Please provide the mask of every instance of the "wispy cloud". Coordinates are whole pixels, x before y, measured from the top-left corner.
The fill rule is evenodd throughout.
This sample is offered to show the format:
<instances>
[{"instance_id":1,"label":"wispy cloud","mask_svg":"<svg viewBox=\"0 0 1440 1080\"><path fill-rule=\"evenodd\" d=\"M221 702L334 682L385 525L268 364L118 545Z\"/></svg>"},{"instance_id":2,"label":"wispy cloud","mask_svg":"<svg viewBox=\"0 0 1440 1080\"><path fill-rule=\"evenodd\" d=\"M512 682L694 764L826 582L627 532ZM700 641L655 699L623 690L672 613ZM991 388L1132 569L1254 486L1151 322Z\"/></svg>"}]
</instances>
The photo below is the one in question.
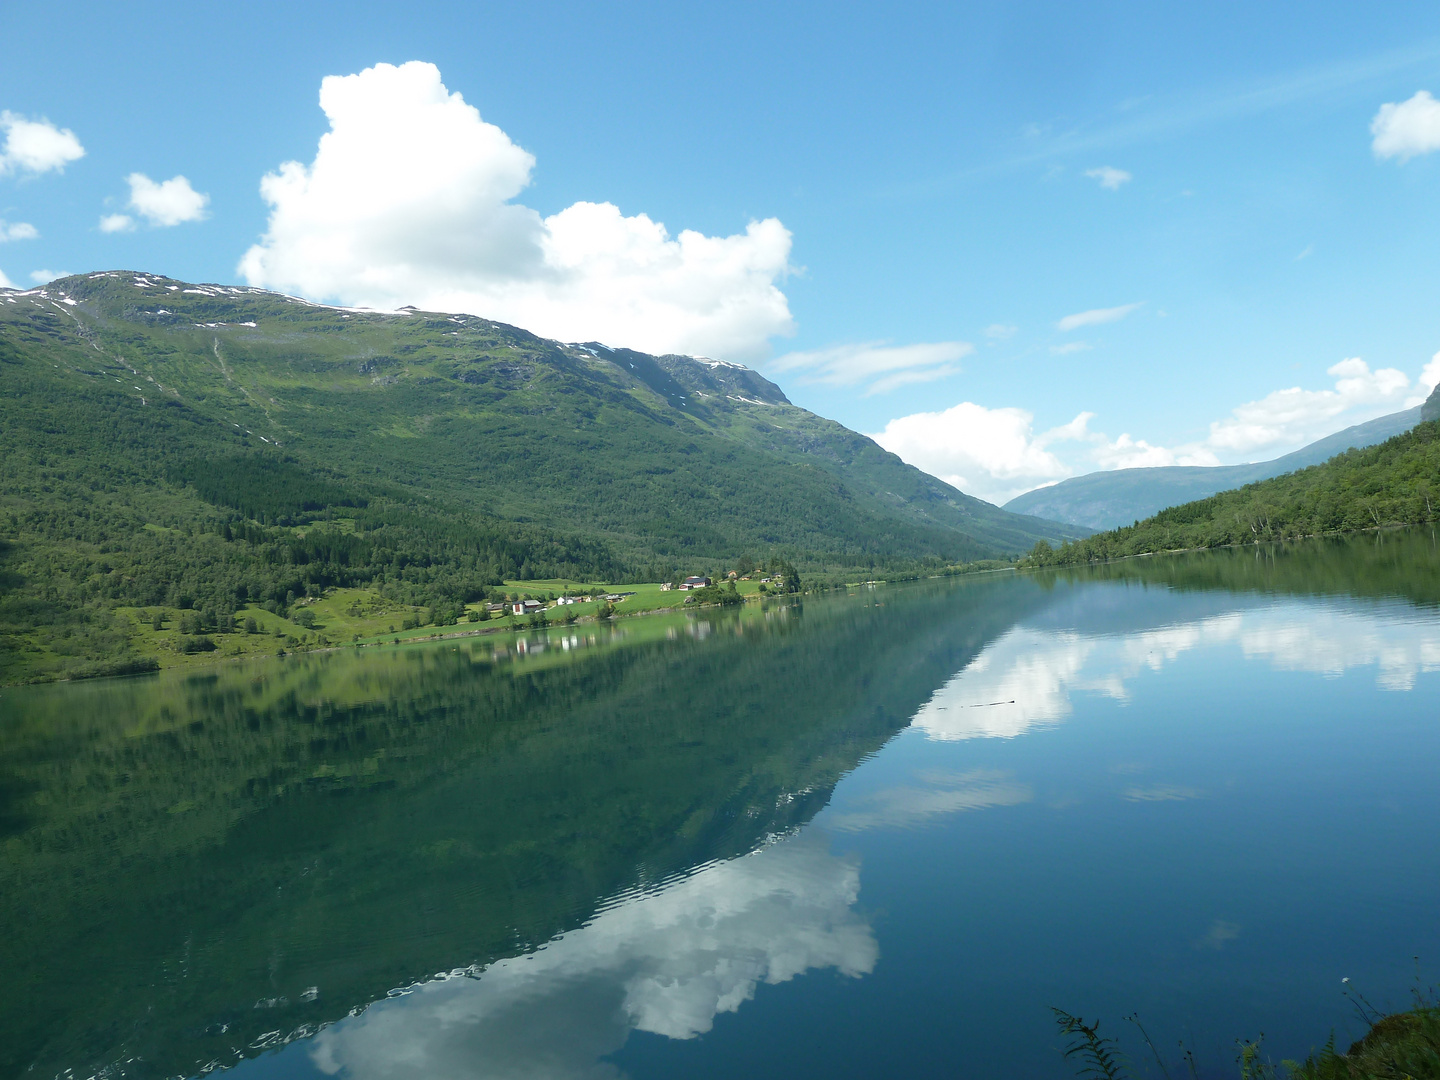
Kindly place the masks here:
<instances>
[{"instance_id":1,"label":"wispy cloud","mask_svg":"<svg viewBox=\"0 0 1440 1080\"><path fill-rule=\"evenodd\" d=\"M1066 316L1058 321L1057 328L1062 331L1067 332L1086 326L1105 324L1121 320L1144 305L1143 301L1115 307L1089 310Z\"/></svg>"},{"instance_id":2,"label":"wispy cloud","mask_svg":"<svg viewBox=\"0 0 1440 1080\"><path fill-rule=\"evenodd\" d=\"M1303 101L1330 98L1349 99L1410 69L1430 72L1440 54L1440 43L1428 41L1418 45L1372 54L1360 59L1286 71L1270 77L1216 84L1185 94L1149 97L1120 115L1108 110L1065 130L1050 122L1033 122L1022 126L1013 151L947 174L912 180L887 190L887 196L914 197L944 191L973 178L1003 173L1081 155L1094 155L1214 123L1282 109Z\"/></svg>"},{"instance_id":3,"label":"wispy cloud","mask_svg":"<svg viewBox=\"0 0 1440 1080\"><path fill-rule=\"evenodd\" d=\"M1015 334L1019 328L1014 325L1008 324L995 323L987 326L983 332L986 337L992 340L1007 340Z\"/></svg>"},{"instance_id":4,"label":"wispy cloud","mask_svg":"<svg viewBox=\"0 0 1440 1080\"><path fill-rule=\"evenodd\" d=\"M957 364L942 364L935 367L901 371L881 378L870 384L864 392L865 397L888 392L905 385L937 381L961 373L962 367Z\"/></svg>"},{"instance_id":5,"label":"wispy cloud","mask_svg":"<svg viewBox=\"0 0 1440 1080\"><path fill-rule=\"evenodd\" d=\"M909 383L932 381L959 373L958 361L974 352L974 345L961 341L922 343L897 346L883 341L846 344L818 350L791 352L766 365L771 372L798 372L800 381L842 386L867 384L867 394L881 393Z\"/></svg>"},{"instance_id":6,"label":"wispy cloud","mask_svg":"<svg viewBox=\"0 0 1440 1080\"><path fill-rule=\"evenodd\" d=\"M1076 341L1050 347L1050 352L1055 355L1067 355L1090 350L1094 347L1088 343L1081 341Z\"/></svg>"},{"instance_id":7,"label":"wispy cloud","mask_svg":"<svg viewBox=\"0 0 1440 1080\"><path fill-rule=\"evenodd\" d=\"M1108 166L1103 166L1087 170L1085 176L1096 179L1102 188L1114 191L1133 179L1132 174L1127 171Z\"/></svg>"}]
</instances>

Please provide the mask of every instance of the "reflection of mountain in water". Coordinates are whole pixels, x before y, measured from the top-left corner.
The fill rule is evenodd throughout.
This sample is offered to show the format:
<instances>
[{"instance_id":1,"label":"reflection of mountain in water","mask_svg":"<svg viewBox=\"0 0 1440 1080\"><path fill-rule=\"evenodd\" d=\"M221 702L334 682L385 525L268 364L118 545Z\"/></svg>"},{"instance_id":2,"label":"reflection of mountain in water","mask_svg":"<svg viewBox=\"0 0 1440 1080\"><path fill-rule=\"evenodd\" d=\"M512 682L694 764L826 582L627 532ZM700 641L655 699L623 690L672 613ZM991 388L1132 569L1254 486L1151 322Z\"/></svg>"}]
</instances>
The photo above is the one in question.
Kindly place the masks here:
<instances>
[{"instance_id":1,"label":"reflection of mountain in water","mask_svg":"<svg viewBox=\"0 0 1440 1080\"><path fill-rule=\"evenodd\" d=\"M8 823L0 880L1 960L10 993L27 1006L0 1016L0 1066L7 1073L92 1069L128 1057L127 1075L177 1075L312 1030L397 988L458 968L488 969L479 988L521 978L495 963L548 944L524 969L549 971L575 993L620 993L628 1023L666 1032L700 1031L715 1011L736 1007L758 980L777 981L819 964L858 974L874 961L868 930L845 920L857 868L793 845L700 871L667 892L596 913L609 898L748 852L810 819L842 775L902 727L936 687L1047 595L1028 582L1011 580L895 589L764 613L752 608L667 640L659 619L625 628L631 641L498 663L479 650L445 646L312 658L187 678L147 679L8 692L0 702L0 819ZM627 926L698 898L717 902L724 885L750 897L729 914L715 910L716 947L675 951L678 974L625 938ZM805 899L775 884L798 872L817 886ZM575 973L590 956L610 956L593 986ZM672 910L672 934L701 929L701 916ZM448 983L412 998L435 1002L462 992ZM759 952L746 938L785 943L799 951ZM323 1045L343 1052L340 1030Z\"/></svg>"}]
</instances>

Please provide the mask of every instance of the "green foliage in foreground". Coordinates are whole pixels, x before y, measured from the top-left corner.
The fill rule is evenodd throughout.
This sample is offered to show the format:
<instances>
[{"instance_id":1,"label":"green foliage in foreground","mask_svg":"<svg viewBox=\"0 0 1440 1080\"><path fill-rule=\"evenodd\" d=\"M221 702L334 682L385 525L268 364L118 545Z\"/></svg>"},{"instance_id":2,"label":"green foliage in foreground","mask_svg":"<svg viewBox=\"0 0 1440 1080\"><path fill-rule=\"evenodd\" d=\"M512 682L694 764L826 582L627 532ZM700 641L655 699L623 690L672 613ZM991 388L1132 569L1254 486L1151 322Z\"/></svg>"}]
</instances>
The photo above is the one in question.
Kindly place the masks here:
<instances>
[{"instance_id":1,"label":"green foliage in foreground","mask_svg":"<svg viewBox=\"0 0 1440 1080\"><path fill-rule=\"evenodd\" d=\"M1378 1018L1364 1037L1353 1044L1345 1054L1336 1053L1332 1040L1327 1046L1304 1062L1290 1066L1290 1075L1298 1080L1432 1080L1440 1077L1440 1009L1429 1007Z\"/></svg>"},{"instance_id":2,"label":"green foliage in foreground","mask_svg":"<svg viewBox=\"0 0 1440 1080\"><path fill-rule=\"evenodd\" d=\"M1270 542L1338 532L1434 522L1440 509L1440 422L1431 421L1376 446L1342 453L1326 463L1165 510L1134 525L1065 543L1057 550L1044 541L1037 543L1025 563L1032 566L1065 565L1168 551Z\"/></svg>"},{"instance_id":3,"label":"green foliage in foreground","mask_svg":"<svg viewBox=\"0 0 1440 1080\"><path fill-rule=\"evenodd\" d=\"M1372 1018L1369 1032L1342 1054L1336 1051L1333 1034L1325 1046L1302 1062L1284 1061L1278 1068L1266 1058L1259 1041L1237 1041L1237 1061L1239 1080L1440 1080L1440 1007L1420 1003L1414 1010ZM1116 1038L1100 1034L1099 1026L1055 1008L1056 1023L1067 1042L1064 1056L1075 1064L1077 1075L1090 1080L1129 1080L1128 1060ZM1125 1018L1134 1024L1161 1074L1169 1080L1171 1072L1136 1016ZM1187 1074L1198 1076L1194 1055L1186 1049L1182 1055Z\"/></svg>"}]
</instances>

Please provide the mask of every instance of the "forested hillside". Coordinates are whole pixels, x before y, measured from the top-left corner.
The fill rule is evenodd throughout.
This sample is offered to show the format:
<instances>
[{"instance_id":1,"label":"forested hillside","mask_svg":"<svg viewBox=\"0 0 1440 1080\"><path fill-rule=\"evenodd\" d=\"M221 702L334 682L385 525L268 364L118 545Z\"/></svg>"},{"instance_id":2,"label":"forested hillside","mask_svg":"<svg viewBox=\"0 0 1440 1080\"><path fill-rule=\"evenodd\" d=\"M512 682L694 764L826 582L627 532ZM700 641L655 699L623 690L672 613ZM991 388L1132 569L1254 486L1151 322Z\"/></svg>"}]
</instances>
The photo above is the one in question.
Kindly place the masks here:
<instances>
[{"instance_id":1,"label":"forested hillside","mask_svg":"<svg viewBox=\"0 0 1440 1080\"><path fill-rule=\"evenodd\" d=\"M1168 509L1136 524L1064 544L1057 551L1045 542L1037 544L1028 561L1035 565L1063 565L1172 550L1256 543L1372 528L1434 522L1440 509L1440 420L1431 420L1373 447L1347 451L1325 463Z\"/></svg>"},{"instance_id":2,"label":"forested hillside","mask_svg":"<svg viewBox=\"0 0 1440 1080\"><path fill-rule=\"evenodd\" d=\"M811 570L913 569L1023 551L1038 540L1083 536L1082 531L1000 511L905 465L869 440L790 404L776 386L739 365L554 342L484 319L407 311L387 314L334 309L254 289L191 285L151 275L121 272L64 278L40 290L0 293L0 680L112 669L131 664L129 625L115 610L160 606L225 614L251 602L278 605L333 586L364 586L402 603L434 606L474 601L503 579L634 580L782 555Z\"/></svg>"}]
</instances>

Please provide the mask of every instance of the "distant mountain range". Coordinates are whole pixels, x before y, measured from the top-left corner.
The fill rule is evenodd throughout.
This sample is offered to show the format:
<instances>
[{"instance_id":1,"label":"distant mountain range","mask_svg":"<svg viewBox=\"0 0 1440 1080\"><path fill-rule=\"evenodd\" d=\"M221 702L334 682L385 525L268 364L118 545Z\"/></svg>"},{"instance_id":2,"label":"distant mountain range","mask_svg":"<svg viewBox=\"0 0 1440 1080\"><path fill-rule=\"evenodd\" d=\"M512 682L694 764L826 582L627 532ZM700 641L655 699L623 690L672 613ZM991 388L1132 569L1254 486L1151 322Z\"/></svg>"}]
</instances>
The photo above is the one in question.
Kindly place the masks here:
<instances>
[{"instance_id":1,"label":"distant mountain range","mask_svg":"<svg viewBox=\"0 0 1440 1080\"><path fill-rule=\"evenodd\" d=\"M1132 556L1211 548L1244 546L1426 524L1431 528L1398 540L1402 544L1417 544L1432 557L1412 562L1396 561L1400 548L1388 544L1390 553L1367 569L1365 592L1389 592L1393 567L1404 566L1407 595L1432 598L1440 594L1440 565L1434 558L1433 528L1440 515L1440 419L1426 419L1440 413L1440 399L1433 394L1422 408L1421 423L1378 444L1344 451L1323 462L1162 510L1149 518L1062 545L1058 550L1038 543L1026 561L1026 566L1069 565L1108 561ZM1346 548L1326 545L1311 549L1318 555L1305 573L1304 589L1322 591L1335 566L1344 566L1348 590L1356 581ZM1212 571L1202 569L1190 577L1195 581ZM1377 535L1376 548L1386 546ZM1255 563L1269 567L1268 559Z\"/></svg>"},{"instance_id":2,"label":"distant mountain range","mask_svg":"<svg viewBox=\"0 0 1440 1080\"><path fill-rule=\"evenodd\" d=\"M1147 518L1163 509L1319 464L1346 450L1374 445L1411 429L1422 420L1422 409L1440 413L1440 387L1424 405L1381 417L1345 429L1281 457L1266 462L1216 467L1180 466L1124 469L1091 473L1026 493L1006 503L1004 509L1098 530L1115 529Z\"/></svg>"}]
</instances>

